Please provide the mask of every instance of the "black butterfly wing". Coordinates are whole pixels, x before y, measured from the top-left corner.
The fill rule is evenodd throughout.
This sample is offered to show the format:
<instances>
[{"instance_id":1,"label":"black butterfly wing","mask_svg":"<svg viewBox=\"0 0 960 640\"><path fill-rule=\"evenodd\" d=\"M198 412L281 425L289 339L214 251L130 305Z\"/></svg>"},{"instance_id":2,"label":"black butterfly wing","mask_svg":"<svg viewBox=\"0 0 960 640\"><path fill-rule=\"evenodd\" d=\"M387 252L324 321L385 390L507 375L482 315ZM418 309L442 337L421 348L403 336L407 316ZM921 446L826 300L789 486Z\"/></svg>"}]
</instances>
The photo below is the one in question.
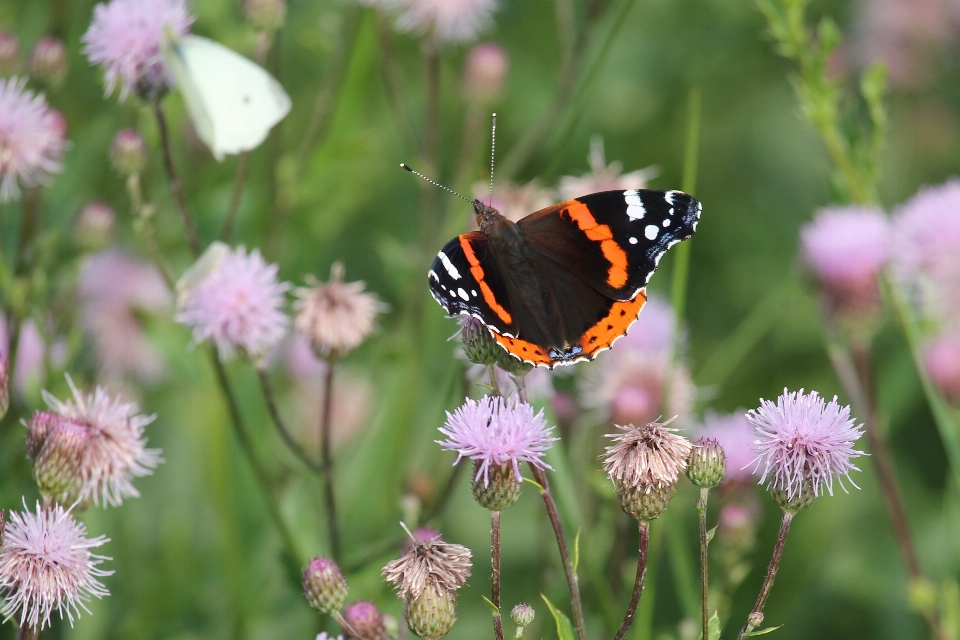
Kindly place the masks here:
<instances>
[{"instance_id":1,"label":"black butterfly wing","mask_svg":"<svg viewBox=\"0 0 960 640\"><path fill-rule=\"evenodd\" d=\"M428 274L431 294L450 316L469 315L479 318L489 327L502 334L517 335L517 324L512 313L506 306L509 299L499 263L486 236L479 232L470 232L452 239L439 252Z\"/></svg>"},{"instance_id":2,"label":"black butterfly wing","mask_svg":"<svg viewBox=\"0 0 960 640\"><path fill-rule=\"evenodd\" d=\"M544 209L522 219L518 224L529 247L543 259L575 274L593 289L613 300L622 301L632 300L644 289L664 253L673 245L694 235L700 217L701 203L691 196L679 191L628 190L601 192L585 196Z\"/></svg>"}]
</instances>

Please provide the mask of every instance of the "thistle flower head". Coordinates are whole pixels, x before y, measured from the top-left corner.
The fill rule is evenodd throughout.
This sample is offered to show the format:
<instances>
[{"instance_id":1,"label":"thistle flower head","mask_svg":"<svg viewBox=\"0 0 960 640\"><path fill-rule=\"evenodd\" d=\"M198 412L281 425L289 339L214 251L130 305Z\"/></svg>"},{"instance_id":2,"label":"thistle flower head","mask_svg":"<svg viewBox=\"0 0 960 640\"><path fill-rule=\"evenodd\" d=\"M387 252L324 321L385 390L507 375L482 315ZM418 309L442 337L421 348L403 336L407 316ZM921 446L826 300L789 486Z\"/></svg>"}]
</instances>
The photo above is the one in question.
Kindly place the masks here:
<instances>
[{"instance_id":1,"label":"thistle flower head","mask_svg":"<svg viewBox=\"0 0 960 640\"><path fill-rule=\"evenodd\" d=\"M72 625L91 597L100 598L110 594L97 578L113 574L98 567L107 558L90 552L108 541L105 537L88 538L83 524L76 521L70 513L58 505L42 510L38 502L35 514L25 507L23 512L10 512L4 529L0 551L0 594L3 598L1 612L7 619L14 618L21 627L41 629L50 625L51 614L55 611L62 617L66 616Z\"/></svg>"},{"instance_id":2,"label":"thistle flower head","mask_svg":"<svg viewBox=\"0 0 960 640\"><path fill-rule=\"evenodd\" d=\"M470 575L472 552L464 546L444 541L439 536L419 542L411 547L403 556L388 563L382 570L382 575L398 592L401 597L418 598L429 585L450 592L458 590Z\"/></svg>"},{"instance_id":3,"label":"thistle flower head","mask_svg":"<svg viewBox=\"0 0 960 640\"><path fill-rule=\"evenodd\" d=\"M193 328L194 341L198 343L210 338L218 348L221 359L230 359L238 350L255 359L262 358L283 337L289 321L283 311L284 294L290 286L277 280L278 267L265 261L258 250L248 253L243 246L231 251L223 245L214 243L177 285L181 293L176 320ZM210 255L216 255L216 260L206 261ZM203 266L199 272L192 269Z\"/></svg>"},{"instance_id":4,"label":"thistle flower head","mask_svg":"<svg viewBox=\"0 0 960 640\"><path fill-rule=\"evenodd\" d=\"M67 52L63 41L54 37L43 37L35 44L30 57L30 70L31 74L52 86L57 87L63 82L67 72Z\"/></svg>"},{"instance_id":5,"label":"thistle flower head","mask_svg":"<svg viewBox=\"0 0 960 640\"><path fill-rule=\"evenodd\" d=\"M81 484L77 498L82 502L115 506L120 505L125 497L138 497L139 493L132 483L132 478L150 475L161 462L160 449L146 449L147 439L143 434L145 427L157 417L141 415L137 403L125 403L117 397L111 397L104 388L98 386L93 394L82 394L67 375L73 398L61 401L45 390L42 397L51 410L62 417L86 425L89 430L84 448L80 468Z\"/></svg>"},{"instance_id":6,"label":"thistle flower head","mask_svg":"<svg viewBox=\"0 0 960 640\"><path fill-rule=\"evenodd\" d=\"M110 95L119 84L121 102L133 91L138 91L147 96L155 96L172 84L160 58L161 45L168 34L177 37L186 34L195 18L188 12L186 0L111 0L95 7L92 23L82 38L87 56L92 64L102 65L105 69L106 94Z\"/></svg>"},{"instance_id":7,"label":"thistle flower head","mask_svg":"<svg viewBox=\"0 0 960 640\"><path fill-rule=\"evenodd\" d=\"M441 42L462 42L472 40L492 21L491 17L497 6L497 0L396 0L390 3L400 10L396 25L402 30L415 32L420 34L431 33Z\"/></svg>"},{"instance_id":8,"label":"thistle flower head","mask_svg":"<svg viewBox=\"0 0 960 640\"><path fill-rule=\"evenodd\" d=\"M463 81L463 88L468 99L488 104L497 100L501 93L509 65L509 59L507 54L498 44L487 42L474 46L471 50L467 58Z\"/></svg>"},{"instance_id":9,"label":"thistle flower head","mask_svg":"<svg viewBox=\"0 0 960 640\"><path fill-rule=\"evenodd\" d=\"M561 199L566 200L576 198L587 194L611 190L623 190L642 189L646 187L648 181L656 177L659 173L656 167L649 167L628 173L622 174L622 164L617 161L607 164L605 157L603 138L598 135L591 137L588 161L591 172L578 177L566 176L561 178L558 189Z\"/></svg>"},{"instance_id":10,"label":"thistle flower head","mask_svg":"<svg viewBox=\"0 0 960 640\"><path fill-rule=\"evenodd\" d=\"M347 606L343 612L343 617L347 624L346 634L348 640L387 640L388 636L383 617L381 613L374 603L364 600L358 600Z\"/></svg>"},{"instance_id":11,"label":"thistle flower head","mask_svg":"<svg viewBox=\"0 0 960 640\"><path fill-rule=\"evenodd\" d=\"M614 425L622 432L615 434L606 434L616 443L607 447L603 469L618 488L646 491L671 487L676 484L679 474L685 470L692 445L687 439L676 434L676 430L667 427L668 423L651 422L639 427Z\"/></svg>"},{"instance_id":12,"label":"thistle flower head","mask_svg":"<svg viewBox=\"0 0 960 640\"><path fill-rule=\"evenodd\" d=\"M329 283L322 283L311 276L307 276L308 288L299 288L295 291L299 299L295 303L296 314L295 328L310 340L318 354L325 356L331 353L342 354L360 345L366 337L373 332L377 315L385 310L385 306L376 295L364 291L365 285L363 281L343 283L344 267L338 262L332 266Z\"/></svg>"},{"instance_id":13,"label":"thistle flower head","mask_svg":"<svg viewBox=\"0 0 960 640\"><path fill-rule=\"evenodd\" d=\"M323 613L331 613L339 611L343 606L348 594L348 585L338 565L332 559L325 557L316 557L310 561L303 570L303 592L310 606Z\"/></svg>"},{"instance_id":14,"label":"thistle flower head","mask_svg":"<svg viewBox=\"0 0 960 640\"><path fill-rule=\"evenodd\" d=\"M477 461L475 480L483 479L485 486L489 480L488 472L492 466L510 465L518 482L522 481L519 466L520 461L527 462L541 468L550 468L541 458L557 438L550 437L551 428L547 428L542 410L535 415L531 406L516 399L506 401L502 398L486 396L478 401L469 399L452 414L447 411L447 422L439 430L448 439L436 441L445 449L459 453L455 465L464 457Z\"/></svg>"},{"instance_id":15,"label":"thistle flower head","mask_svg":"<svg viewBox=\"0 0 960 640\"><path fill-rule=\"evenodd\" d=\"M945 334L936 337L924 346L923 359L924 368L931 380L946 398L955 404L960 402L960 340L955 334Z\"/></svg>"},{"instance_id":16,"label":"thistle flower head","mask_svg":"<svg viewBox=\"0 0 960 640\"><path fill-rule=\"evenodd\" d=\"M784 493L789 500L803 493L805 483L809 483L815 497L823 494L824 489L832 495L834 477L849 477L849 471L859 470L850 460L864 454L852 447L864 432L850 416L850 407L838 405L836 398L827 403L815 392L790 392L786 390L775 402L761 400L760 408L747 412L747 418L754 427L758 438L754 445L757 464L764 466L760 484L766 482L769 489Z\"/></svg>"},{"instance_id":17,"label":"thistle flower head","mask_svg":"<svg viewBox=\"0 0 960 640\"><path fill-rule=\"evenodd\" d=\"M52 175L62 171L61 159L67 144L64 139L65 127L62 116L48 106L44 94L37 94L25 88L25 79L9 78L0 80L0 204L19 197L20 185L29 188L46 183Z\"/></svg>"},{"instance_id":18,"label":"thistle flower head","mask_svg":"<svg viewBox=\"0 0 960 640\"><path fill-rule=\"evenodd\" d=\"M888 259L892 243L890 222L878 208L857 206L843 207L836 206L820 210L812 222L804 226L800 233L801 247L804 259L822 281L828 284L859 283L865 281L872 283Z\"/></svg>"},{"instance_id":19,"label":"thistle flower head","mask_svg":"<svg viewBox=\"0 0 960 640\"><path fill-rule=\"evenodd\" d=\"M516 222L533 212L551 205L555 200L554 195L551 190L545 188L535 180L523 185L519 185L505 182L498 183L490 201L492 206L509 220ZM489 182L478 182L473 185L473 196L487 203L489 197Z\"/></svg>"}]
</instances>

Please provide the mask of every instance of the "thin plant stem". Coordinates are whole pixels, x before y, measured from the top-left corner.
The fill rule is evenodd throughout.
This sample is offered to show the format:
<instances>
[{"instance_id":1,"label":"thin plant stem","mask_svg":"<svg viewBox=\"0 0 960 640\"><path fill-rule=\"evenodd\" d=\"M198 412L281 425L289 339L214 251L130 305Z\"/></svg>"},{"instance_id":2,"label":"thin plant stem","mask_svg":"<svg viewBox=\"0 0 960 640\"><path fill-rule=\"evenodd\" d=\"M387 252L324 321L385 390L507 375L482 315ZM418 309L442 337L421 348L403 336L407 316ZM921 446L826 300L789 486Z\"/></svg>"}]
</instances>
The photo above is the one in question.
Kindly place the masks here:
<instances>
[{"instance_id":1,"label":"thin plant stem","mask_svg":"<svg viewBox=\"0 0 960 640\"><path fill-rule=\"evenodd\" d=\"M555 501L551 493L547 477L544 471L532 463L527 463L535 480L541 487L540 491L556 540L570 595L574 627L579 640L586 640L585 622L579 588L578 579L574 571L572 560ZM515 376L518 389L518 396L521 401L527 403L528 397L524 375Z\"/></svg>"},{"instance_id":2,"label":"thin plant stem","mask_svg":"<svg viewBox=\"0 0 960 640\"><path fill-rule=\"evenodd\" d=\"M16 634L17 640L40 640L43 632L42 629L35 627L19 627Z\"/></svg>"},{"instance_id":3,"label":"thin plant stem","mask_svg":"<svg viewBox=\"0 0 960 640\"><path fill-rule=\"evenodd\" d=\"M502 396L501 392L497 378L496 374L495 365L491 364L488 364L487 367L492 392L496 396Z\"/></svg>"},{"instance_id":4,"label":"thin plant stem","mask_svg":"<svg viewBox=\"0 0 960 640\"><path fill-rule=\"evenodd\" d=\"M250 152L246 150L239 155L237 172L231 197L224 223L220 236L222 242L229 243L235 226L237 216L245 185L248 172Z\"/></svg>"},{"instance_id":5,"label":"thin plant stem","mask_svg":"<svg viewBox=\"0 0 960 640\"><path fill-rule=\"evenodd\" d=\"M132 214L134 219L134 228L140 235L154 264L168 288L171 292L175 291L175 281L162 258L161 254L156 242L154 230L151 222L154 211L153 206L144 203L140 178L139 174L131 174L127 180L127 188L131 203Z\"/></svg>"},{"instance_id":6,"label":"thin plant stem","mask_svg":"<svg viewBox=\"0 0 960 640\"><path fill-rule=\"evenodd\" d=\"M776 542L767 573L760 591L757 600L736 640L741 640L763 622L763 610L769 597L782 557L787 537L792 520L795 514L784 511Z\"/></svg>"},{"instance_id":7,"label":"thin plant stem","mask_svg":"<svg viewBox=\"0 0 960 640\"><path fill-rule=\"evenodd\" d=\"M705 488L700 488L700 497L696 505L699 517L700 548L701 580L702 637L703 640L709 639L708 629L709 625L708 586L708 545L706 520L709 489Z\"/></svg>"},{"instance_id":8,"label":"thin plant stem","mask_svg":"<svg viewBox=\"0 0 960 640\"><path fill-rule=\"evenodd\" d=\"M319 474L323 474L323 464L313 459L295 439L287 427L279 412L274 391L269 377L269 373L266 369L257 367L257 371L260 381L262 393L270 415L283 441L293 454L310 469Z\"/></svg>"},{"instance_id":9,"label":"thin plant stem","mask_svg":"<svg viewBox=\"0 0 960 640\"><path fill-rule=\"evenodd\" d=\"M336 358L332 355L326 359L327 367L324 373L320 428L322 471L324 478L324 500L332 557L338 564L341 560L341 548L340 535L337 518L334 484L334 467L331 446L331 420L333 400L333 382L335 363Z\"/></svg>"},{"instance_id":10,"label":"thin plant stem","mask_svg":"<svg viewBox=\"0 0 960 640\"><path fill-rule=\"evenodd\" d=\"M340 611L336 611L331 614L337 623L340 624L343 629L348 632L349 637L356 638L360 638L361 636L351 624L345 619Z\"/></svg>"},{"instance_id":11,"label":"thin plant stem","mask_svg":"<svg viewBox=\"0 0 960 640\"><path fill-rule=\"evenodd\" d=\"M501 521L501 511L491 511L491 563L492 567L491 582L491 595L492 601L497 610L493 617L494 629L497 640L504 640L502 618L500 611L501 605L501 584L500 580L501 564L500 539Z\"/></svg>"},{"instance_id":12,"label":"thin plant stem","mask_svg":"<svg viewBox=\"0 0 960 640\"><path fill-rule=\"evenodd\" d=\"M649 542L649 522L638 520L639 537L638 546L638 560L634 588L623 620L613 640L621 640L625 637L631 626L642 594L647 565Z\"/></svg>"},{"instance_id":13,"label":"thin plant stem","mask_svg":"<svg viewBox=\"0 0 960 640\"><path fill-rule=\"evenodd\" d=\"M154 106L154 111L158 127L165 170L170 188L182 218L189 245L196 258L202 253L202 249L193 220L190 214L182 186L174 167L171 150L167 123L160 101L155 101Z\"/></svg>"},{"instance_id":14,"label":"thin plant stem","mask_svg":"<svg viewBox=\"0 0 960 640\"><path fill-rule=\"evenodd\" d=\"M457 464L453 468L443 488L435 499L421 516L421 522L425 524L442 513L452 497L458 480L463 470L467 465L463 464Z\"/></svg>"},{"instance_id":15,"label":"thin plant stem","mask_svg":"<svg viewBox=\"0 0 960 640\"><path fill-rule=\"evenodd\" d=\"M257 456L254 445L245 425L224 368L215 349L211 347L210 356L220 390L227 405L234 431L237 438L259 485L264 494L267 510L275 525L285 546L296 571L302 563L303 557L300 553L294 537L279 511L278 502L273 494L272 484L266 470Z\"/></svg>"}]
</instances>

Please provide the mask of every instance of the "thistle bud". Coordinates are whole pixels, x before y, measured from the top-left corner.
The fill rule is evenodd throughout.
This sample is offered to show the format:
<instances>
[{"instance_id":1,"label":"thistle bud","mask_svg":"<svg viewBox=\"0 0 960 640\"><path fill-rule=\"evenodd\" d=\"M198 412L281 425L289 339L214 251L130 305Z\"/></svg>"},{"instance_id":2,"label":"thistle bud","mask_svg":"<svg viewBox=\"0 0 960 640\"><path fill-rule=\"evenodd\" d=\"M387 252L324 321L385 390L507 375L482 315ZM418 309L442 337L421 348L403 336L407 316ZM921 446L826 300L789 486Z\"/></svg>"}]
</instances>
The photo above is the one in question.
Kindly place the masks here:
<instances>
[{"instance_id":1,"label":"thistle bud","mask_svg":"<svg viewBox=\"0 0 960 640\"><path fill-rule=\"evenodd\" d=\"M16 36L9 32L5 31L0 31L0 76L7 76L17 73L19 64L19 42Z\"/></svg>"},{"instance_id":2,"label":"thistle bud","mask_svg":"<svg viewBox=\"0 0 960 640\"><path fill-rule=\"evenodd\" d=\"M726 467L726 458L722 447L717 440L710 438L701 438L694 442L689 456L686 474L692 483L698 487L708 489L718 486L724 478Z\"/></svg>"},{"instance_id":3,"label":"thistle bud","mask_svg":"<svg viewBox=\"0 0 960 640\"><path fill-rule=\"evenodd\" d=\"M482 322L475 318L468 316L462 319L461 337L465 353L468 360L474 363L484 365L495 364L504 352Z\"/></svg>"},{"instance_id":4,"label":"thistle bud","mask_svg":"<svg viewBox=\"0 0 960 640\"><path fill-rule=\"evenodd\" d=\"M67 71L67 54L65 46L61 40L51 37L44 37L36 43L31 53L30 62L30 72L39 79L54 87L60 86L65 78Z\"/></svg>"},{"instance_id":5,"label":"thistle bud","mask_svg":"<svg viewBox=\"0 0 960 640\"><path fill-rule=\"evenodd\" d=\"M281 28L285 21L287 9L285 0L245 0L243 7L244 16L249 24L256 30L271 33L275 32Z\"/></svg>"},{"instance_id":6,"label":"thistle bud","mask_svg":"<svg viewBox=\"0 0 960 640\"><path fill-rule=\"evenodd\" d=\"M506 351L502 349L498 355L497 365L503 370L508 373L517 376L524 375L533 369L533 365L526 363L511 355Z\"/></svg>"},{"instance_id":7,"label":"thistle bud","mask_svg":"<svg viewBox=\"0 0 960 640\"><path fill-rule=\"evenodd\" d=\"M39 411L34 413L26 424L27 430L26 444L27 448L27 456L29 460L36 461L50 432L54 429L56 425L61 419L59 415L53 412L45 411Z\"/></svg>"},{"instance_id":8,"label":"thistle bud","mask_svg":"<svg viewBox=\"0 0 960 640\"><path fill-rule=\"evenodd\" d=\"M656 486L639 487L617 486L622 509L627 513L634 516L638 520L642 522L648 522L656 519L665 511L674 492L674 486L666 486L662 487Z\"/></svg>"},{"instance_id":9,"label":"thistle bud","mask_svg":"<svg viewBox=\"0 0 960 640\"><path fill-rule=\"evenodd\" d=\"M345 630L347 640L389 640L383 617L377 607L370 601L359 600L347 606L342 615L348 626Z\"/></svg>"},{"instance_id":10,"label":"thistle bud","mask_svg":"<svg viewBox=\"0 0 960 640\"><path fill-rule=\"evenodd\" d=\"M512 620L517 627L524 628L530 625L533 621L535 617L535 611L529 604L521 603L513 607L510 614Z\"/></svg>"},{"instance_id":11,"label":"thistle bud","mask_svg":"<svg viewBox=\"0 0 960 640\"><path fill-rule=\"evenodd\" d=\"M515 503L519 498L521 491L521 482L517 480L512 465L508 464L490 465L486 478L480 471L480 467L483 463L479 460L474 462L474 480L472 484L473 494L479 505L491 511L501 511Z\"/></svg>"},{"instance_id":12,"label":"thistle bud","mask_svg":"<svg viewBox=\"0 0 960 640\"><path fill-rule=\"evenodd\" d=\"M5 416L9 408L10 394L10 386L8 362L6 357L0 357L0 421Z\"/></svg>"},{"instance_id":13,"label":"thistle bud","mask_svg":"<svg viewBox=\"0 0 960 640\"><path fill-rule=\"evenodd\" d=\"M43 495L56 498L60 497L79 487L82 479L80 473L84 454L90 433L89 427L81 422L64 418L57 422L49 432L34 462L34 470L33 475L39 489Z\"/></svg>"},{"instance_id":14,"label":"thistle bud","mask_svg":"<svg viewBox=\"0 0 960 640\"><path fill-rule=\"evenodd\" d=\"M467 58L463 84L465 93L468 99L486 104L491 104L499 98L502 91L509 65L509 59L505 51L499 46L493 43L484 43L474 46Z\"/></svg>"},{"instance_id":15,"label":"thistle bud","mask_svg":"<svg viewBox=\"0 0 960 640\"><path fill-rule=\"evenodd\" d=\"M454 591L445 589L441 585L430 584L417 596L411 596L406 599L405 606L405 615L409 628L424 640L438 640L449 632L457 619L455 609L456 600Z\"/></svg>"},{"instance_id":16,"label":"thistle bud","mask_svg":"<svg viewBox=\"0 0 960 640\"><path fill-rule=\"evenodd\" d=\"M812 483L809 479L804 479L800 489L791 495L788 489L776 485L770 486L770 492L771 496L777 505L781 507L783 511L794 514L802 510L809 508L813 503L817 496Z\"/></svg>"},{"instance_id":17,"label":"thistle bud","mask_svg":"<svg viewBox=\"0 0 960 640\"><path fill-rule=\"evenodd\" d=\"M147 165L147 148L144 139L137 131L125 129L118 132L114 138L109 154L112 165L119 173L128 176L141 173Z\"/></svg>"},{"instance_id":18,"label":"thistle bud","mask_svg":"<svg viewBox=\"0 0 960 640\"><path fill-rule=\"evenodd\" d=\"M344 605L348 592L348 586L338 566L332 559L325 557L316 557L308 563L303 572L303 588L304 594L310 606L323 613L328 614L340 610Z\"/></svg>"},{"instance_id":19,"label":"thistle bud","mask_svg":"<svg viewBox=\"0 0 960 640\"><path fill-rule=\"evenodd\" d=\"M73 235L75 244L82 250L93 252L104 248L109 242L113 233L116 217L111 207L102 201L93 201L84 205L77 214L73 227Z\"/></svg>"}]
</instances>

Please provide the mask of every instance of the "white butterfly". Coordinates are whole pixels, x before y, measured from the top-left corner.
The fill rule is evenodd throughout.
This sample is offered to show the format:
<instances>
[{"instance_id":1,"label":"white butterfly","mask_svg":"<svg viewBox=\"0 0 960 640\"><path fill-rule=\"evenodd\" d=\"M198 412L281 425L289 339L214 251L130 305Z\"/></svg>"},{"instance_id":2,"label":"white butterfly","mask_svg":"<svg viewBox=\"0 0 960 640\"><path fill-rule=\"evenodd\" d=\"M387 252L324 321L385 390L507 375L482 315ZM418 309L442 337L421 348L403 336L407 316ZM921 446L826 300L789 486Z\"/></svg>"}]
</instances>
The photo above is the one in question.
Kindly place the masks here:
<instances>
[{"instance_id":1,"label":"white butterfly","mask_svg":"<svg viewBox=\"0 0 960 640\"><path fill-rule=\"evenodd\" d=\"M185 104L199 136L220 162L226 154L235 154L253 149L265 140L270 129L288 113L291 107L291 100L277 80L261 67L235 52L209 39L193 35L168 39L163 48L163 59L183 96Z\"/></svg>"}]
</instances>

